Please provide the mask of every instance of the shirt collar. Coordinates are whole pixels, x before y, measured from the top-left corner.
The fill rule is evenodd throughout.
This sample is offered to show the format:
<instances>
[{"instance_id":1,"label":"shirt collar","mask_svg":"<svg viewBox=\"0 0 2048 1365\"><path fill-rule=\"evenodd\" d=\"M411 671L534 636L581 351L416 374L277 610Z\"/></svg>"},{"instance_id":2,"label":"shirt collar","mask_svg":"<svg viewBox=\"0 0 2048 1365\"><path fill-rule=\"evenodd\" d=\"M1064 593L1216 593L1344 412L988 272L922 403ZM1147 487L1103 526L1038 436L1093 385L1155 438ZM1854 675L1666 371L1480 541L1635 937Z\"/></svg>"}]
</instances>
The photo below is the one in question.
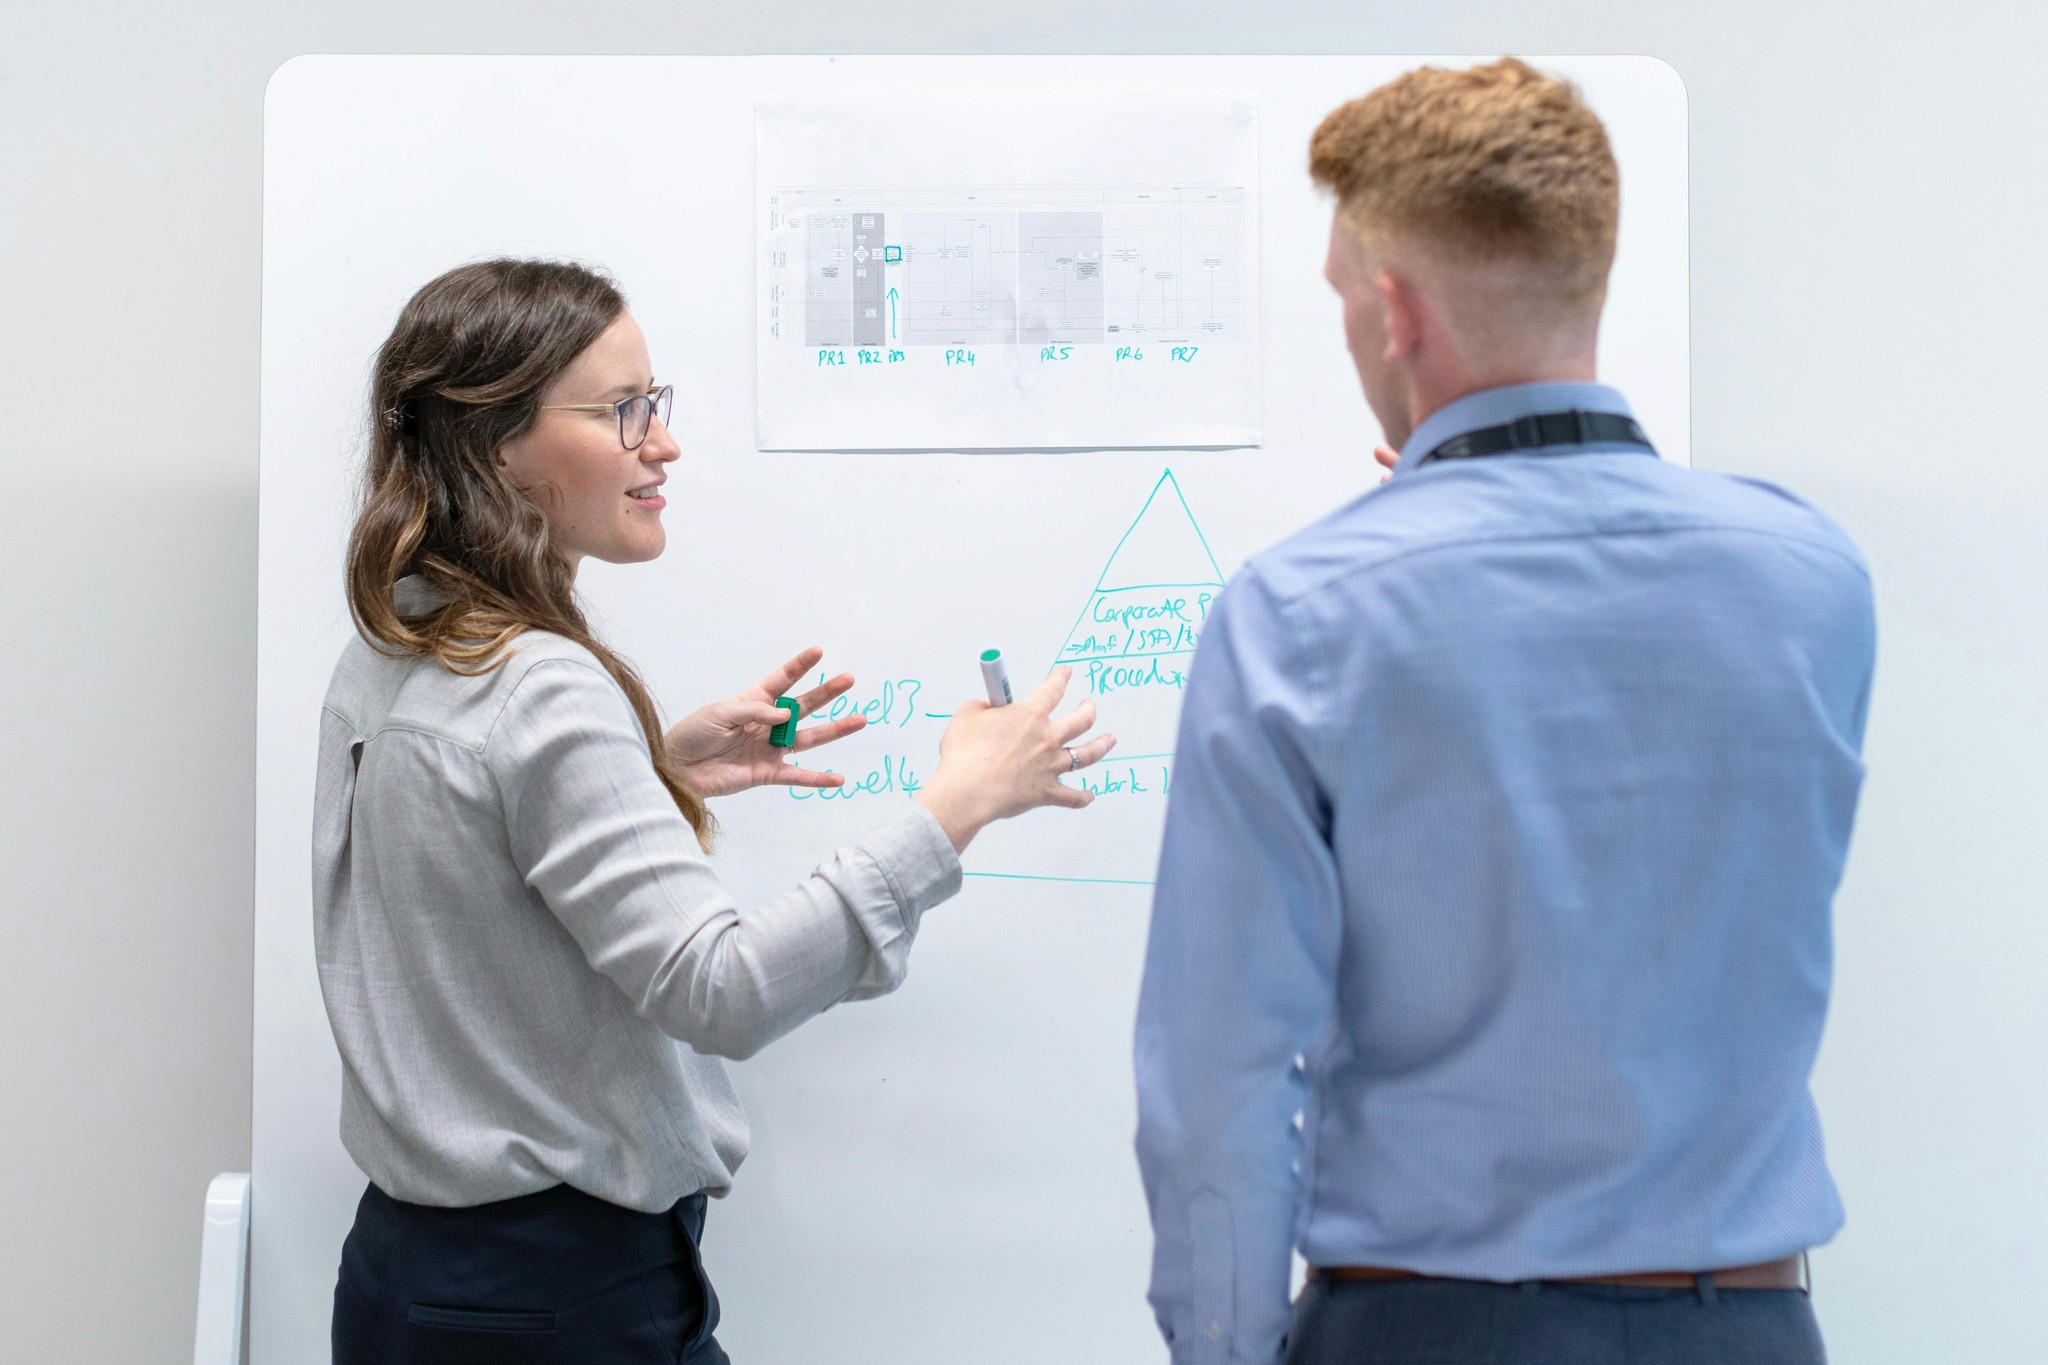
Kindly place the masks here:
<instances>
[{"instance_id":1,"label":"shirt collar","mask_svg":"<svg viewBox=\"0 0 2048 1365\"><path fill-rule=\"evenodd\" d=\"M394 608L401 617L411 617L425 615L447 605L450 599L447 594L430 583L422 574L412 574L401 577L393 585L392 596Z\"/></svg>"},{"instance_id":2,"label":"shirt collar","mask_svg":"<svg viewBox=\"0 0 2048 1365\"><path fill-rule=\"evenodd\" d=\"M1538 414L1574 409L1633 417L1633 413L1622 395L1611 387L1594 382L1554 381L1511 385L1478 391L1457 399L1434 412L1417 427L1403 447L1394 477L1414 472L1429 452L1456 436Z\"/></svg>"}]
</instances>

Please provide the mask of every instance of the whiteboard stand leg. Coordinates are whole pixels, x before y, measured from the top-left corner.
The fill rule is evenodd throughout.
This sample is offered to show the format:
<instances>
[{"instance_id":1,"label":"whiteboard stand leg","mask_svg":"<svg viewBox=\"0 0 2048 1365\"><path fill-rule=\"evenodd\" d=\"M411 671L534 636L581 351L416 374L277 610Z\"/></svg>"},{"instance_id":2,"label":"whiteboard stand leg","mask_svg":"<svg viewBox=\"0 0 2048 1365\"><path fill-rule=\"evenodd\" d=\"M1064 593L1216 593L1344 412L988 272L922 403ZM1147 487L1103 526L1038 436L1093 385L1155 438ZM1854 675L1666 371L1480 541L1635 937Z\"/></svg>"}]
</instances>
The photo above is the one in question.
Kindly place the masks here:
<instances>
[{"instance_id":1,"label":"whiteboard stand leg","mask_svg":"<svg viewBox=\"0 0 2048 1365\"><path fill-rule=\"evenodd\" d=\"M250 1212L250 1177L246 1174L221 1174L209 1184L205 1205L193 1365L241 1365L243 1358L243 1322L247 1279Z\"/></svg>"}]
</instances>

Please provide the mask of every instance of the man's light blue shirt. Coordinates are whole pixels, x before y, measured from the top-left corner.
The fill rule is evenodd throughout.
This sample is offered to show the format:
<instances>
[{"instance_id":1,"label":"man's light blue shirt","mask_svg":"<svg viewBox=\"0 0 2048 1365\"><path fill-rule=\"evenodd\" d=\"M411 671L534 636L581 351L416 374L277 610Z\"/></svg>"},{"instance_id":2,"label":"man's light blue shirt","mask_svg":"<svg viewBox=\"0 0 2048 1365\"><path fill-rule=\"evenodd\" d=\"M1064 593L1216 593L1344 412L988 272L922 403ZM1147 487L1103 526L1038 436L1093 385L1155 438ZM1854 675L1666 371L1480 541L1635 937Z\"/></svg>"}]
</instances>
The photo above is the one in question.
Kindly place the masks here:
<instances>
[{"instance_id":1,"label":"man's light blue shirt","mask_svg":"<svg viewBox=\"0 0 2048 1365\"><path fill-rule=\"evenodd\" d=\"M1634 446L1571 447L1421 464L1448 437L1550 410L1629 412L1619 394L1596 384L1539 384L1485 391L1449 404L1417 428L1391 481L1251 562L1208 617L1185 700L1138 1021L1139 1154L1156 1235L1152 1300L1177 1362L1272 1361L1287 1324L1290 1251L1314 1265L1377 1265L1494 1281L1736 1266L1780 1257L1829 1240L1843 1220L1808 1085L1831 984L1830 908L1850 839L1875 643L1869 580L1855 546L1819 512L1772 485L1675 467Z\"/></svg>"}]
</instances>

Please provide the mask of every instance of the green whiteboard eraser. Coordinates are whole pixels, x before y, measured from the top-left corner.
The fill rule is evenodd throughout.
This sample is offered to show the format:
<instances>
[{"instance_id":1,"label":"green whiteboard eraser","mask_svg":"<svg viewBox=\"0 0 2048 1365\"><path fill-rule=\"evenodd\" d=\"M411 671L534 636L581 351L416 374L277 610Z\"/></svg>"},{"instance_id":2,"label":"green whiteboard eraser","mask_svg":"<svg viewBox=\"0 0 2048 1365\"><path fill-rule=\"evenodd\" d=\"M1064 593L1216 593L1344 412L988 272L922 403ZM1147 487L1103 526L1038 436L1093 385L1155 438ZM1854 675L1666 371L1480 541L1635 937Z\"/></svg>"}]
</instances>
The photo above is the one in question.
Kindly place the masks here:
<instances>
[{"instance_id":1,"label":"green whiteboard eraser","mask_svg":"<svg viewBox=\"0 0 2048 1365\"><path fill-rule=\"evenodd\" d=\"M786 720L770 729L769 742L773 747L788 748L794 746L801 707L797 700L787 697L779 697L775 704L786 713Z\"/></svg>"}]
</instances>

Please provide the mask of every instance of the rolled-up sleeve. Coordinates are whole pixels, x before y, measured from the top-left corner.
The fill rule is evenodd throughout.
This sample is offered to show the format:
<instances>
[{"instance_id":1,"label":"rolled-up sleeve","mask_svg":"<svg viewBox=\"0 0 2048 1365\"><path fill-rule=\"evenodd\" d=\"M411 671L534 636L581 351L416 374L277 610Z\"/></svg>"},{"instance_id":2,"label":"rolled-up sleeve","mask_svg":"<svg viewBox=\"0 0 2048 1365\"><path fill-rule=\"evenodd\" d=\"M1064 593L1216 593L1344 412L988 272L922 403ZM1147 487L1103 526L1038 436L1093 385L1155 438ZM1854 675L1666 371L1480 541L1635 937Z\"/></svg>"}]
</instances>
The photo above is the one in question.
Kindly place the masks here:
<instances>
[{"instance_id":1,"label":"rolled-up sleeve","mask_svg":"<svg viewBox=\"0 0 2048 1365\"><path fill-rule=\"evenodd\" d=\"M1185 700L1140 1002L1136 1046L1139 1110L1138 1153L1156 1239L1150 1300L1177 1365L1274 1361L1289 1320L1288 1288L1298 1197L1296 1119L1308 1092L1295 1058L1314 1049L1331 1016L1341 919L1325 794L1316 770L1318 659L1312 638L1250 570L1224 594L1203 632Z\"/></svg>"},{"instance_id":2,"label":"rolled-up sleeve","mask_svg":"<svg viewBox=\"0 0 2048 1365\"><path fill-rule=\"evenodd\" d=\"M485 759L501 795L513 861L595 968L627 994L640 1014L699 1052L741 1060L838 1001L883 994L900 985L922 913L960 888L960 862L935 818L912 802L862 841L834 853L813 874L787 892L741 915L654 770L643 734L620 689L598 666L575 659L549 659L535 662L513 690L485 746Z\"/></svg>"}]
</instances>

